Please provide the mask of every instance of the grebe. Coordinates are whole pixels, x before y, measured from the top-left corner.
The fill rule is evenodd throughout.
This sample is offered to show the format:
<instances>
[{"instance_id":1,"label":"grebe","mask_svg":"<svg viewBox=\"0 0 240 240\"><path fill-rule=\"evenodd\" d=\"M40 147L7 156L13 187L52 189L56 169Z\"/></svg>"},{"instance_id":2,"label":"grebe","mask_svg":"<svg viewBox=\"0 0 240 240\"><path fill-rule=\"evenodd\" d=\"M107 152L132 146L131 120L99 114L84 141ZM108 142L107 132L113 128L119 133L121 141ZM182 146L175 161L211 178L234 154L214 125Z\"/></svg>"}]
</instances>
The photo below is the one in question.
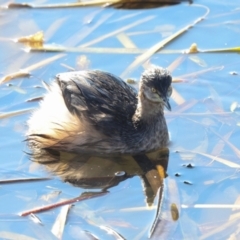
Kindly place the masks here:
<instances>
[{"instance_id":1,"label":"grebe","mask_svg":"<svg viewBox=\"0 0 240 240\"><path fill-rule=\"evenodd\" d=\"M138 154L155 150L162 147L166 147L169 141L167 125L164 116L164 106L170 110L169 98L172 92L171 82L172 78L168 70L155 66L149 69L144 71L141 77L138 93L120 78L110 73L97 70L76 71L58 74L40 104L40 108L34 111L28 122L27 140L31 149L39 149L63 151L87 154L99 155L110 154Z\"/></svg>"}]
</instances>

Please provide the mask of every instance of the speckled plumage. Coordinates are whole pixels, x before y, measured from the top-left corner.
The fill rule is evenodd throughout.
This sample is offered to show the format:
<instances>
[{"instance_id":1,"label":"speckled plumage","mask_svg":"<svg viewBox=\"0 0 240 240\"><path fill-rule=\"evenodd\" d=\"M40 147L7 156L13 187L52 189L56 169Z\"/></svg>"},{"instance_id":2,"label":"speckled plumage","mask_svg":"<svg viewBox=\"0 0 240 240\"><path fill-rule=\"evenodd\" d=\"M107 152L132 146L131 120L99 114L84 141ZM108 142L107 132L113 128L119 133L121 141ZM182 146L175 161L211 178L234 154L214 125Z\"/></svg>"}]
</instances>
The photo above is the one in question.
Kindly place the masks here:
<instances>
[{"instance_id":1,"label":"speckled plumage","mask_svg":"<svg viewBox=\"0 0 240 240\"><path fill-rule=\"evenodd\" d=\"M27 139L31 148L60 150L73 152L102 155L103 154L138 154L142 152L148 152L167 145L168 141L168 132L163 111L164 105L170 108L168 101L169 96L171 93L171 76L167 70L159 67L153 67L142 74L139 91L138 95L134 89L119 78L109 73L96 70L94 71L84 71L64 73L57 75L56 79L52 84L49 91L40 105L40 108L34 112L28 122L29 128L27 135Z\"/></svg>"}]
</instances>

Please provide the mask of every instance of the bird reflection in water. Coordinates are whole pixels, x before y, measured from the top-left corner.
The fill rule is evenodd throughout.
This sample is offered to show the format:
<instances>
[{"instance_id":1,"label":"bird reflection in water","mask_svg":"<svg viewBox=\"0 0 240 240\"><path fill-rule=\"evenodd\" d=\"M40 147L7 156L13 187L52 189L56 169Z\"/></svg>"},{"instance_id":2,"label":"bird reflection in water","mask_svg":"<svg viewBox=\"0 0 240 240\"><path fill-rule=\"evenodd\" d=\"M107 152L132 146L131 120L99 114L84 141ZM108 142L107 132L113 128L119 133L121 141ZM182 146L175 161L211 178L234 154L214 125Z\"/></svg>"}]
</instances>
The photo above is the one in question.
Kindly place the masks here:
<instances>
[{"instance_id":1,"label":"bird reflection in water","mask_svg":"<svg viewBox=\"0 0 240 240\"><path fill-rule=\"evenodd\" d=\"M136 176L140 176L143 182L147 205L151 206L158 191L163 185L163 180L166 176L166 173L168 162L169 153L168 148L163 148L150 153L131 156L132 155L125 155L110 157L104 157L84 155L70 153L66 152L48 151L42 151L42 156L38 155L38 158L32 160L44 165L49 172L62 178L63 181L68 182L78 187L89 189L98 189L103 192L112 187L129 178Z\"/></svg>"},{"instance_id":2,"label":"bird reflection in water","mask_svg":"<svg viewBox=\"0 0 240 240\"><path fill-rule=\"evenodd\" d=\"M158 201L161 202L163 183L168 161L168 151L167 147L169 140L168 131L164 115L164 105L168 110L172 110L169 101L172 91L171 83L173 79L167 69L154 66L142 74L139 86L139 94L121 79L112 74L100 71L82 71L59 74L56 79L48 88L48 92L41 103L39 109L34 112L28 122L29 129L27 133L27 140L32 153L32 158L37 162L44 164L48 170L59 176L64 180L82 188L98 188L103 192L125 180L137 175L143 179L147 205L151 206L156 195L160 192Z\"/></svg>"}]
</instances>

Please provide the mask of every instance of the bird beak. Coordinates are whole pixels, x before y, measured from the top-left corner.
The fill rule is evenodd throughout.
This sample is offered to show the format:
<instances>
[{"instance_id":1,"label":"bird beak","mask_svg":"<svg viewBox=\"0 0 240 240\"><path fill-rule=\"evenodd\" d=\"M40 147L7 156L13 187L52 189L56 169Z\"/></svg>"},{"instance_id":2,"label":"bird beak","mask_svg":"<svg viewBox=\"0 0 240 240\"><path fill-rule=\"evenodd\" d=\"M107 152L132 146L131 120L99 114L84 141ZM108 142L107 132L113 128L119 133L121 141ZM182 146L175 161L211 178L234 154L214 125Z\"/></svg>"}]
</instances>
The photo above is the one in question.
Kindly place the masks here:
<instances>
[{"instance_id":1,"label":"bird beak","mask_svg":"<svg viewBox=\"0 0 240 240\"><path fill-rule=\"evenodd\" d=\"M171 111L171 106L169 102L169 99L167 98L164 99L164 104L166 108L170 111Z\"/></svg>"}]
</instances>

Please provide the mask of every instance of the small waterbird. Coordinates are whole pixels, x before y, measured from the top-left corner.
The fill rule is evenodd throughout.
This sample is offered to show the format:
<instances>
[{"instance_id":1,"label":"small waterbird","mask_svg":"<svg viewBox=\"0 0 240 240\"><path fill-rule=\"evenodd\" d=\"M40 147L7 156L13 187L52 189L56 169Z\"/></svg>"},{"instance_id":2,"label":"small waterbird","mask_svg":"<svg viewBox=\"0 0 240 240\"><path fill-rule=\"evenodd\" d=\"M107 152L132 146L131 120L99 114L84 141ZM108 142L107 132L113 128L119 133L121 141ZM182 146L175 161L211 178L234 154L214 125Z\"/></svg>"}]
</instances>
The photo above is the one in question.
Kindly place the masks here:
<instances>
[{"instance_id":1,"label":"small waterbird","mask_svg":"<svg viewBox=\"0 0 240 240\"><path fill-rule=\"evenodd\" d=\"M48 91L41 102L39 108L33 112L28 122L27 140L31 149L39 149L63 151L96 155L113 154L138 154L155 150L159 148L167 146L169 140L167 127L164 115L164 106L170 110L169 98L172 92L171 82L172 78L168 70L155 66L145 70L141 76L138 93L120 78L110 73L97 70L76 71L58 74L49 87Z\"/></svg>"}]
</instances>

